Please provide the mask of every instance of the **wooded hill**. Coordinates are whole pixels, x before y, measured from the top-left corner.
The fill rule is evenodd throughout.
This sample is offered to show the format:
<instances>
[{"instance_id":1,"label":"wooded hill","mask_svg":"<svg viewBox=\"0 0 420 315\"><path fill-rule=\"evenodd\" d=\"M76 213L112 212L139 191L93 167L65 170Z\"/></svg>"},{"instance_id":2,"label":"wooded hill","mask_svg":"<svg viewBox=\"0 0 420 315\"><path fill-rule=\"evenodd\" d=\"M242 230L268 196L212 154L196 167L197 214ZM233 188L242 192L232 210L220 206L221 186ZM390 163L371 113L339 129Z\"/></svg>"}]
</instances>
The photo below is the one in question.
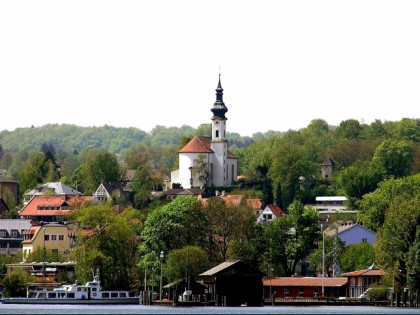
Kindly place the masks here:
<instances>
[{"instance_id":1,"label":"wooded hill","mask_svg":"<svg viewBox=\"0 0 420 315\"><path fill-rule=\"evenodd\" d=\"M84 127L68 124L48 124L40 127L20 128L10 131L5 130L0 133L0 143L4 149L14 153L23 150L38 150L43 143L52 144L56 150L65 149L77 150L79 152L89 148L101 148L109 152L118 154L129 148L134 144L144 143L152 146L173 145L178 145L182 137L191 137L197 134L204 135L210 135L211 131L211 124L203 124L196 129L190 126L174 127L157 126L149 133L137 128L119 128L107 125L99 127ZM281 134L281 132L270 131L265 133L258 133L250 137L243 137L236 133L227 133L227 137L229 141L230 148L239 148L247 146L254 142L277 134Z\"/></svg>"}]
</instances>

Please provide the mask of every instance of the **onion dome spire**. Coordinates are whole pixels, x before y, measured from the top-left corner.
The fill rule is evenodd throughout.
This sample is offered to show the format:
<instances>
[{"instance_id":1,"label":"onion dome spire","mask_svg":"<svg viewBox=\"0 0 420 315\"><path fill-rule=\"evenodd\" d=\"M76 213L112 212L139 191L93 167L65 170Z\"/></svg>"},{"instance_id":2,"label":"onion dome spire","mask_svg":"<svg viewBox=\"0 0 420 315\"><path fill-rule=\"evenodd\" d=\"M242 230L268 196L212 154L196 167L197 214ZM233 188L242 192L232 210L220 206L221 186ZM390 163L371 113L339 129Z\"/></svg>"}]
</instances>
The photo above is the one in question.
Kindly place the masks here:
<instances>
[{"instance_id":1,"label":"onion dome spire","mask_svg":"<svg viewBox=\"0 0 420 315\"><path fill-rule=\"evenodd\" d=\"M221 85L221 81L220 77L221 75L219 72L219 80L218 85L216 91L216 100L211 110L213 113L212 121L213 119L217 119L228 120L225 116L225 114L228 110L223 101L223 89Z\"/></svg>"}]
</instances>

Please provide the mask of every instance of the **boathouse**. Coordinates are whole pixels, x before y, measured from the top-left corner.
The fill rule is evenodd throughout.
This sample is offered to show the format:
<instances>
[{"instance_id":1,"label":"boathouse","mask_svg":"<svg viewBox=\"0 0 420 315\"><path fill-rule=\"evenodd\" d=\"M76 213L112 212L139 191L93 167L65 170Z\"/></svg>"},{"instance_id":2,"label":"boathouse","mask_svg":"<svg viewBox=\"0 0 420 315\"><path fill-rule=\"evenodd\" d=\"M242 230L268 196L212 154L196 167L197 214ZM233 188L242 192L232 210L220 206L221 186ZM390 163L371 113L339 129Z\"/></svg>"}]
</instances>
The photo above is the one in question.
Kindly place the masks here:
<instances>
[{"instance_id":1,"label":"boathouse","mask_svg":"<svg viewBox=\"0 0 420 315\"><path fill-rule=\"evenodd\" d=\"M206 271L199 275L206 287L206 304L218 306L239 306L243 305L252 306L263 306L263 281L264 273L251 267L239 260L233 261L226 261Z\"/></svg>"}]
</instances>

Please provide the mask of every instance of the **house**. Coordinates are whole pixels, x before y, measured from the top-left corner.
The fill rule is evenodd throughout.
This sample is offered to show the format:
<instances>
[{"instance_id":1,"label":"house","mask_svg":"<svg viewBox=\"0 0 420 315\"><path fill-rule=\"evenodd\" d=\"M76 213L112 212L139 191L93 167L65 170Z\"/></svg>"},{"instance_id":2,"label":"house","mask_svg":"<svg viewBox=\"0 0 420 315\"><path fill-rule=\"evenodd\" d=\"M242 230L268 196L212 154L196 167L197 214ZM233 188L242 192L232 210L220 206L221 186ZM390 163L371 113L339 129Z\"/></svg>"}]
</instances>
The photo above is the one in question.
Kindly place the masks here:
<instances>
[{"instance_id":1,"label":"house","mask_svg":"<svg viewBox=\"0 0 420 315\"><path fill-rule=\"evenodd\" d=\"M36 187L32 190L28 192L26 192L23 196L23 204L25 205L30 201L32 197L42 195L67 195L69 196L82 195L82 193L60 182L50 182L48 183L42 184Z\"/></svg>"},{"instance_id":2,"label":"house","mask_svg":"<svg viewBox=\"0 0 420 315\"><path fill-rule=\"evenodd\" d=\"M33 226L27 230L23 234L22 249L23 251L22 260L26 262L28 255L38 249L44 249L49 252L50 251L57 254L57 262L60 255L64 255L64 257L68 257L71 247L72 242L71 240L68 226L63 224L50 223L48 224Z\"/></svg>"},{"instance_id":3,"label":"house","mask_svg":"<svg viewBox=\"0 0 420 315\"><path fill-rule=\"evenodd\" d=\"M258 223L266 223L272 221L281 216L281 217L285 217L286 215L279 206L271 204L265 207L262 212L258 215L257 220Z\"/></svg>"},{"instance_id":4,"label":"house","mask_svg":"<svg viewBox=\"0 0 420 315\"><path fill-rule=\"evenodd\" d=\"M116 207L118 213L122 211L126 206L131 205L131 203L129 200L128 194L124 191L122 186L118 183L114 182L109 182L107 183L101 183L93 195L92 199L92 203L97 204L102 204L108 202L112 202Z\"/></svg>"},{"instance_id":5,"label":"house","mask_svg":"<svg viewBox=\"0 0 420 315\"><path fill-rule=\"evenodd\" d=\"M15 179L10 179L0 175L0 199L11 201L12 199L15 204L18 204L18 183Z\"/></svg>"},{"instance_id":6,"label":"house","mask_svg":"<svg viewBox=\"0 0 420 315\"><path fill-rule=\"evenodd\" d=\"M233 261L226 261L200 274L199 277L207 288L206 303L218 306L238 306L242 305L253 306L263 306L263 300L262 294L263 284L263 279L264 273L251 267L239 260Z\"/></svg>"},{"instance_id":7,"label":"house","mask_svg":"<svg viewBox=\"0 0 420 315\"><path fill-rule=\"evenodd\" d=\"M330 157L327 157L321 164L321 177L326 179L328 178L332 178L333 176L333 172L335 167L335 163L332 161Z\"/></svg>"},{"instance_id":8,"label":"house","mask_svg":"<svg viewBox=\"0 0 420 315\"><path fill-rule=\"evenodd\" d=\"M19 216L24 219L31 220L35 222L57 222L65 220L65 216L68 215L71 209L80 209L86 206L91 201L92 197L90 196L73 195L49 196L35 195L22 209L19 213Z\"/></svg>"},{"instance_id":9,"label":"house","mask_svg":"<svg viewBox=\"0 0 420 315\"><path fill-rule=\"evenodd\" d=\"M357 297L364 293L368 288L374 284L378 284L386 274L385 271L379 268L373 263L371 266L366 269L349 272L341 274L342 277L347 277L348 279L347 297L353 297L351 298Z\"/></svg>"},{"instance_id":10,"label":"house","mask_svg":"<svg viewBox=\"0 0 420 315\"><path fill-rule=\"evenodd\" d=\"M219 80L216 92L216 100L211 110L213 114L212 121L212 137L196 136L185 145L179 152L179 169L171 172L171 180L172 184L179 183L183 188L187 189L195 187L220 186L231 185L237 181L238 163L238 159L227 149L228 145L226 138L226 123L227 119L225 115L228 110L223 100L223 87L222 89L219 73Z\"/></svg>"},{"instance_id":11,"label":"house","mask_svg":"<svg viewBox=\"0 0 420 315\"><path fill-rule=\"evenodd\" d=\"M336 235L343 241L344 241L346 245L357 244L364 242L369 242L372 246L375 242L376 238L376 233L366 228L360 224L350 221L340 225L335 228L325 231L325 234L332 237Z\"/></svg>"},{"instance_id":12,"label":"house","mask_svg":"<svg viewBox=\"0 0 420 315\"><path fill-rule=\"evenodd\" d=\"M268 278L263 281L264 293L264 300L290 298L312 298L321 296L324 289L324 296L335 297L346 296L348 278L344 277L329 278L325 277L277 277L273 278Z\"/></svg>"},{"instance_id":13,"label":"house","mask_svg":"<svg viewBox=\"0 0 420 315\"><path fill-rule=\"evenodd\" d=\"M0 255L5 255L9 256L11 255L15 255L22 252L22 247L21 242L24 240L23 235L24 231L31 228L31 224L28 220L20 219L0 219Z\"/></svg>"}]
</instances>

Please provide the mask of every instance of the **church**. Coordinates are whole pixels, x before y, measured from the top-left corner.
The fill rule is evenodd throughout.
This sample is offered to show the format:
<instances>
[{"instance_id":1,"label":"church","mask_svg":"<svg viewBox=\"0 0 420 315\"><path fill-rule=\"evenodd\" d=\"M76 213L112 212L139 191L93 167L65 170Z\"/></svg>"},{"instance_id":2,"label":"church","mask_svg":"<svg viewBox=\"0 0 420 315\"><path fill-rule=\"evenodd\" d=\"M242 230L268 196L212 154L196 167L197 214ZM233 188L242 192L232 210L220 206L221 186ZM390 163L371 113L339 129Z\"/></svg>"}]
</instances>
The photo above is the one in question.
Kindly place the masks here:
<instances>
[{"instance_id":1,"label":"church","mask_svg":"<svg viewBox=\"0 0 420 315\"><path fill-rule=\"evenodd\" d=\"M200 136L196 136L185 145L179 152L179 169L175 171L171 172L171 184L180 184L182 188L187 189L201 187L201 188L212 186L216 187L234 184L237 180L238 164L238 159L228 149L228 142L226 139L226 123L227 119L225 115L228 110L223 100L223 89L221 85L220 74L219 75L219 80L216 92L216 100L211 110L213 114L212 120L212 132L211 137Z\"/></svg>"}]
</instances>

